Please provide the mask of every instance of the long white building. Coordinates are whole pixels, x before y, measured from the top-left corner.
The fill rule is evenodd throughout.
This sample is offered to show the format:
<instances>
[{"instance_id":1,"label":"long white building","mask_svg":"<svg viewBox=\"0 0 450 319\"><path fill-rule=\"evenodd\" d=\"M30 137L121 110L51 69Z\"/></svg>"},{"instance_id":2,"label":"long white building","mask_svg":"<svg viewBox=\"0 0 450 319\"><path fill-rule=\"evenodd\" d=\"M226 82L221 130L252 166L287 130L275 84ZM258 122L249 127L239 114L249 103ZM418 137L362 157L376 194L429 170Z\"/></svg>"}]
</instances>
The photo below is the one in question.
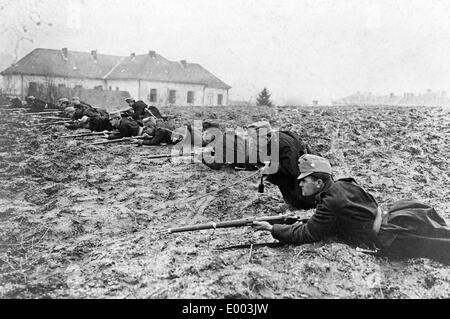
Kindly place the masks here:
<instances>
[{"instance_id":1,"label":"long white building","mask_svg":"<svg viewBox=\"0 0 450 319\"><path fill-rule=\"evenodd\" d=\"M130 95L147 103L158 106L165 105L172 105L183 106L188 105L219 106L228 104L228 92L231 87L198 64L184 61L177 62L168 60L154 51L150 51L146 54L138 55L132 53L128 56L119 56L100 54L96 51L86 52L69 51L66 47L61 50L45 49L38 48L28 54L12 66L1 72L4 91L24 98L27 94L30 87L43 84L68 87L73 88L78 86L88 89L95 89L128 91Z\"/></svg>"}]
</instances>

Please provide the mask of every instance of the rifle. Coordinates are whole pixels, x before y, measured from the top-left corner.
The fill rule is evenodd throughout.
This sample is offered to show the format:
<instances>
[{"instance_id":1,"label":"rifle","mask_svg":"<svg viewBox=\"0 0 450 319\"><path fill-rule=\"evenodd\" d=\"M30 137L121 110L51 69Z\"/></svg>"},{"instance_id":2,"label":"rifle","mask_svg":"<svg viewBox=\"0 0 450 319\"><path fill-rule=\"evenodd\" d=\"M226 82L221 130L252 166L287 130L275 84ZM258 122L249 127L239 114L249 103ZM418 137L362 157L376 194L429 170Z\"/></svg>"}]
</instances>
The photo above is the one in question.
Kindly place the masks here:
<instances>
[{"instance_id":1,"label":"rifle","mask_svg":"<svg viewBox=\"0 0 450 319\"><path fill-rule=\"evenodd\" d=\"M14 112L19 111L25 111L29 109L25 108L4 108L0 107L0 110L3 111L10 111Z\"/></svg>"},{"instance_id":2,"label":"rifle","mask_svg":"<svg viewBox=\"0 0 450 319\"><path fill-rule=\"evenodd\" d=\"M288 245L288 243L278 242L269 242L265 243L244 244L228 246L216 247L215 250L226 250L237 249L252 248L265 247L269 247L273 248Z\"/></svg>"},{"instance_id":3,"label":"rifle","mask_svg":"<svg viewBox=\"0 0 450 319\"><path fill-rule=\"evenodd\" d=\"M167 229L167 233L172 233L181 232L202 230L206 229L227 228L235 227L252 226L253 221L266 221L272 224L292 224L300 221L304 222L304 219L296 216L288 215L280 215L276 216L258 217L253 217L235 220L220 222L213 222L202 224L198 224Z\"/></svg>"},{"instance_id":4,"label":"rifle","mask_svg":"<svg viewBox=\"0 0 450 319\"><path fill-rule=\"evenodd\" d=\"M152 159L167 158L176 157L193 156L209 152L213 151L213 149L203 149L199 151L194 151L186 154L181 152L177 154L171 154L173 153L167 154L160 154L147 156L144 158Z\"/></svg>"},{"instance_id":5,"label":"rifle","mask_svg":"<svg viewBox=\"0 0 450 319\"><path fill-rule=\"evenodd\" d=\"M57 120L68 119L70 118L64 117L35 117L32 119L47 120Z\"/></svg>"},{"instance_id":6,"label":"rifle","mask_svg":"<svg viewBox=\"0 0 450 319\"><path fill-rule=\"evenodd\" d=\"M114 132L107 131L105 132L96 132L80 134L70 135L64 135L60 137L63 138L72 138L79 137L92 136L96 136L106 134L111 134Z\"/></svg>"},{"instance_id":7,"label":"rifle","mask_svg":"<svg viewBox=\"0 0 450 319\"><path fill-rule=\"evenodd\" d=\"M31 127L36 127L52 125L57 125L69 123L73 123L77 122L72 120L70 121L61 121L51 122L35 124L30 126Z\"/></svg>"},{"instance_id":8,"label":"rifle","mask_svg":"<svg viewBox=\"0 0 450 319\"><path fill-rule=\"evenodd\" d=\"M64 112L64 110L52 109L51 111L39 112L27 113L29 112L27 112L23 114L30 115L35 115L48 114L52 114L62 112Z\"/></svg>"},{"instance_id":9,"label":"rifle","mask_svg":"<svg viewBox=\"0 0 450 319\"><path fill-rule=\"evenodd\" d=\"M105 141L95 142L90 145L97 145L108 144L124 142L130 141L134 139L141 139L144 137L140 136L137 136L133 137L127 137L116 139Z\"/></svg>"}]
</instances>

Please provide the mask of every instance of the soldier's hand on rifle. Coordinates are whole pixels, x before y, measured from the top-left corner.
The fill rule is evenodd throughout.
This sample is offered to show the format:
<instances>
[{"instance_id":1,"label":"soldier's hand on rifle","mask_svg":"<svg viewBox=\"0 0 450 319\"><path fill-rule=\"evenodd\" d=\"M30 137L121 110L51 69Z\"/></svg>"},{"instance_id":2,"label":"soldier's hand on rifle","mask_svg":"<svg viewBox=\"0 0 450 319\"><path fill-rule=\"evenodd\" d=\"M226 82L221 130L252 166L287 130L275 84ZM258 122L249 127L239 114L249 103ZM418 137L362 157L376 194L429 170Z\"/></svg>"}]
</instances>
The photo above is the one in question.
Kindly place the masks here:
<instances>
[{"instance_id":1,"label":"soldier's hand on rifle","mask_svg":"<svg viewBox=\"0 0 450 319\"><path fill-rule=\"evenodd\" d=\"M266 161L264 162L265 166L261 169L261 174L264 175L268 175L274 172L270 171L273 169L270 166L270 161Z\"/></svg>"},{"instance_id":2,"label":"soldier's hand on rifle","mask_svg":"<svg viewBox=\"0 0 450 319\"><path fill-rule=\"evenodd\" d=\"M79 120L80 122L85 123L87 122L89 118L85 115L86 116L84 116L80 119Z\"/></svg>"},{"instance_id":3,"label":"soldier's hand on rifle","mask_svg":"<svg viewBox=\"0 0 450 319\"><path fill-rule=\"evenodd\" d=\"M135 146L139 146L138 147L143 145L143 140L139 140L139 139L132 138L130 141L131 144L138 144Z\"/></svg>"},{"instance_id":4,"label":"soldier's hand on rifle","mask_svg":"<svg viewBox=\"0 0 450 319\"><path fill-rule=\"evenodd\" d=\"M267 231L271 232L273 227L271 224L265 221L254 221L253 220L252 225L256 230L261 231Z\"/></svg>"}]
</instances>

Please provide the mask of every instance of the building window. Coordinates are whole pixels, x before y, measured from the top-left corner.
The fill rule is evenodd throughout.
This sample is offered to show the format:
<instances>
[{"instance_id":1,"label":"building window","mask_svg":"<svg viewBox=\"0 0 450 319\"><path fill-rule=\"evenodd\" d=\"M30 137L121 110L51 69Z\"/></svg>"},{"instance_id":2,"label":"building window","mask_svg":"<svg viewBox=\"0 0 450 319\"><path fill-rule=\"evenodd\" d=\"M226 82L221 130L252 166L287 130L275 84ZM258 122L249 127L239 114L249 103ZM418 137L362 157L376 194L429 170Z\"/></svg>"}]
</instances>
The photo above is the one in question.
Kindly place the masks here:
<instances>
[{"instance_id":1,"label":"building window","mask_svg":"<svg viewBox=\"0 0 450 319\"><path fill-rule=\"evenodd\" d=\"M37 82L29 82L28 87L28 95L37 95L38 91L38 89Z\"/></svg>"},{"instance_id":2,"label":"building window","mask_svg":"<svg viewBox=\"0 0 450 319\"><path fill-rule=\"evenodd\" d=\"M157 91L156 89L152 89L150 90L150 94L149 101L152 102L157 102Z\"/></svg>"},{"instance_id":3,"label":"building window","mask_svg":"<svg viewBox=\"0 0 450 319\"><path fill-rule=\"evenodd\" d=\"M64 84L58 84L58 88L64 88L67 86Z\"/></svg>"},{"instance_id":4,"label":"building window","mask_svg":"<svg viewBox=\"0 0 450 319\"><path fill-rule=\"evenodd\" d=\"M76 85L75 84L74 89L82 89L82 85Z\"/></svg>"},{"instance_id":5,"label":"building window","mask_svg":"<svg viewBox=\"0 0 450 319\"><path fill-rule=\"evenodd\" d=\"M222 105L223 100L223 96L222 94L218 94L217 99L217 105L220 105L218 106Z\"/></svg>"},{"instance_id":6,"label":"building window","mask_svg":"<svg viewBox=\"0 0 450 319\"><path fill-rule=\"evenodd\" d=\"M187 94L187 103L194 103L195 95L194 96L194 91L188 91Z\"/></svg>"},{"instance_id":7,"label":"building window","mask_svg":"<svg viewBox=\"0 0 450 319\"><path fill-rule=\"evenodd\" d=\"M170 90L169 93L169 103L173 104L174 103L176 102L176 90Z\"/></svg>"},{"instance_id":8,"label":"building window","mask_svg":"<svg viewBox=\"0 0 450 319\"><path fill-rule=\"evenodd\" d=\"M208 93L207 100L207 105L211 106L212 104L213 106L213 97L214 97L213 93Z\"/></svg>"},{"instance_id":9,"label":"building window","mask_svg":"<svg viewBox=\"0 0 450 319\"><path fill-rule=\"evenodd\" d=\"M112 91L112 86L109 86L109 91Z\"/></svg>"}]
</instances>

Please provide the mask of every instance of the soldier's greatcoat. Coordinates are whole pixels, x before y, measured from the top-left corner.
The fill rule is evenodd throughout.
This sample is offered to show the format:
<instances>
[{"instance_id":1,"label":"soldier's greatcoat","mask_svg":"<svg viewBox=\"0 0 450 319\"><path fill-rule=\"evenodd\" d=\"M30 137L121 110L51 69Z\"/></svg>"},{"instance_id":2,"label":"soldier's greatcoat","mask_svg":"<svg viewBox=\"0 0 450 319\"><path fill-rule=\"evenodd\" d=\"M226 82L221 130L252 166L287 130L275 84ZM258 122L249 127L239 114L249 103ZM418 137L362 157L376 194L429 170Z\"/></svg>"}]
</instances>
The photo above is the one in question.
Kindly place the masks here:
<instances>
[{"instance_id":1,"label":"soldier's greatcoat","mask_svg":"<svg viewBox=\"0 0 450 319\"><path fill-rule=\"evenodd\" d=\"M335 236L350 244L366 246L370 248L376 247L381 249L384 253L408 257L425 257L435 259L443 262L450 263L450 229L433 208L419 202L403 200L395 203L384 216L379 230L374 229L374 222L378 213L378 205L373 196L357 185L354 179L349 178L327 182L321 192L316 195L316 209L314 214L305 224L281 225L273 225L272 236L280 241L298 244L315 242L330 237Z\"/></svg>"}]
</instances>

